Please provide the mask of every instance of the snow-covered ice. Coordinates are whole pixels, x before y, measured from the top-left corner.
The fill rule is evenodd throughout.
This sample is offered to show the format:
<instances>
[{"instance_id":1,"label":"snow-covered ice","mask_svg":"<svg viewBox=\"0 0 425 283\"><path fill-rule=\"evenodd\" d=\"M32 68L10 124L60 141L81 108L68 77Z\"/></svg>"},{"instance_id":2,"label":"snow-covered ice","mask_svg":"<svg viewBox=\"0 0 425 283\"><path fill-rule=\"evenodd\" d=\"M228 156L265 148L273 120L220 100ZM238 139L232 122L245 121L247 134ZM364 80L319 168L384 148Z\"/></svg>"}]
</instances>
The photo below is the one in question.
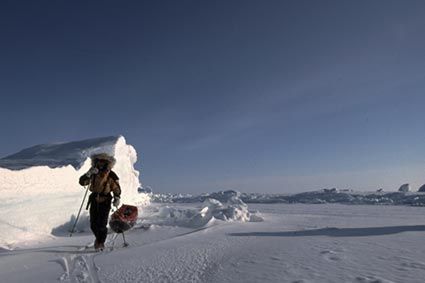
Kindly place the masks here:
<instances>
[{"instance_id":1,"label":"snow-covered ice","mask_svg":"<svg viewBox=\"0 0 425 283\"><path fill-rule=\"evenodd\" d=\"M134 229L125 236L131 245L127 248L120 248L123 239L109 235L108 246L115 245L115 250L99 253L91 253L82 248L93 240L90 233L81 233L72 238L57 237L31 247L0 252L0 277L8 282L215 282L421 282L425 276L425 248L423 241L425 235L424 210L420 207L394 206L366 206L330 204L257 204L252 207L260 211L266 221L260 222L234 222L212 221L203 227L195 228L154 224L150 230ZM151 204L157 212L168 204ZM184 204L182 208L195 209L200 204Z\"/></svg>"},{"instance_id":2,"label":"snow-covered ice","mask_svg":"<svg viewBox=\"0 0 425 283\"><path fill-rule=\"evenodd\" d=\"M217 220L229 222L258 222L263 221L261 214L256 211L249 210L247 205L236 194L230 193L228 190L223 197L223 192L213 194L202 202L195 206L180 204L166 204L162 206L148 206L143 209L143 221L147 223L153 223L159 225L169 225L193 228L198 228L203 227ZM214 195L218 198L213 198Z\"/></svg>"}]
</instances>

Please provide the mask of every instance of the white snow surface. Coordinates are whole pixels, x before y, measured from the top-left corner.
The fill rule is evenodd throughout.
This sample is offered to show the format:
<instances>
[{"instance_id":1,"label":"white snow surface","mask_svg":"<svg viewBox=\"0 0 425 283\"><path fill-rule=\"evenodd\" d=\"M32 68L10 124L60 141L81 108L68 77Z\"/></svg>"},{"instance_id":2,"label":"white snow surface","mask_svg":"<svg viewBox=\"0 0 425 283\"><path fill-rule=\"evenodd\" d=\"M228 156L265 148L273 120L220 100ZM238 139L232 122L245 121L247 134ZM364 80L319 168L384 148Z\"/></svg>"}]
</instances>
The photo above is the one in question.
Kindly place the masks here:
<instances>
[{"instance_id":1,"label":"white snow surface","mask_svg":"<svg viewBox=\"0 0 425 283\"><path fill-rule=\"evenodd\" d=\"M139 172L134 169L134 165L137 160L137 154L133 146L127 144L125 138L121 136L113 137L98 138L74 142L38 145L21 151L0 160L0 191L2 202L0 208L0 247L9 248L22 244L27 244L33 241L51 237L58 227L71 223L75 218L84 195L85 189L78 184L79 177L89 170L91 163L89 156L98 153L107 153L115 157L117 161L113 169L119 177L122 190L122 203L144 205L149 204L149 196L136 190L140 187ZM84 204L79 227L87 225L88 219Z\"/></svg>"},{"instance_id":2,"label":"white snow surface","mask_svg":"<svg viewBox=\"0 0 425 283\"><path fill-rule=\"evenodd\" d=\"M263 221L261 214L256 211L249 210L247 205L240 200L236 195L228 195L227 199L221 198L221 201L213 198L208 198L195 208L182 204L179 206L167 204L163 206L156 206L146 207L143 211L143 216L144 222L153 223L157 225L162 225L177 226L191 228L200 228L209 225L209 223L219 220L227 222L259 222Z\"/></svg>"},{"instance_id":3,"label":"white snow surface","mask_svg":"<svg viewBox=\"0 0 425 283\"><path fill-rule=\"evenodd\" d=\"M125 234L130 247L121 249L122 238L113 234L108 235L107 251L96 253L83 247L93 242L93 237L90 232L77 233L73 238L58 236L52 239L46 238L44 242L13 250L0 250L0 278L5 282L200 282L370 282L422 282L425 277L425 247L422 242L425 234L424 208L404 206L375 206L328 204L254 204L252 208L259 210L264 218L264 222L228 222L212 220L200 228L153 224L150 229L144 231L142 224L159 217L157 213L170 204L151 204L143 208L136 228ZM203 204L179 204L179 210L199 210Z\"/></svg>"}]
</instances>

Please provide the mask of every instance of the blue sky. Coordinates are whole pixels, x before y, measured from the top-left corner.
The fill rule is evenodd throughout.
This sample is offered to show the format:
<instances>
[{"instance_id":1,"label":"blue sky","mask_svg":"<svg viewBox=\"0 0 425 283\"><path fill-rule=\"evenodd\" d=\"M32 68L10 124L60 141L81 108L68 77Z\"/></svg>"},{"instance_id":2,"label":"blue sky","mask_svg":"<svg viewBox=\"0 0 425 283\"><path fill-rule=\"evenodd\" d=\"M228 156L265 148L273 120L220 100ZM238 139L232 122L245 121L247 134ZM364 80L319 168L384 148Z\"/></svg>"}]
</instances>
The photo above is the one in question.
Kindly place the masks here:
<instances>
[{"instance_id":1,"label":"blue sky","mask_svg":"<svg viewBox=\"0 0 425 283\"><path fill-rule=\"evenodd\" d=\"M98 1L5 1L0 4L0 86L1 100L0 123L3 137L0 141L0 157L36 144L122 134L138 150L142 182L161 192L201 192L230 188L246 191L271 192L294 192L333 186L370 190L379 187L394 189L406 181L418 186L425 182L423 105L425 101L425 3L420 1L334 1Z\"/></svg>"}]
</instances>

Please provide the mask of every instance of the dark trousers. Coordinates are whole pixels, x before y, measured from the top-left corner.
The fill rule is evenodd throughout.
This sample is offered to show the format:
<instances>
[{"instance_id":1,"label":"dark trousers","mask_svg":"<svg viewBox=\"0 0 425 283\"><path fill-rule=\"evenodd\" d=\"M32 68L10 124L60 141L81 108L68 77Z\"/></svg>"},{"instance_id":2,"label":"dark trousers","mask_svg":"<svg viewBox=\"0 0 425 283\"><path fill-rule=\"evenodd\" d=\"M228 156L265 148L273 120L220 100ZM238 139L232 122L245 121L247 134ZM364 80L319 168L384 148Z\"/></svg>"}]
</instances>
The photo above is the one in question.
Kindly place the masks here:
<instances>
[{"instance_id":1,"label":"dark trousers","mask_svg":"<svg viewBox=\"0 0 425 283\"><path fill-rule=\"evenodd\" d=\"M95 199L96 194L92 193L90 196L90 225L91 229L95 236L98 243L104 243L106 239L107 235L107 226L109 214L111 207L111 197L108 197L104 202L98 203Z\"/></svg>"}]
</instances>

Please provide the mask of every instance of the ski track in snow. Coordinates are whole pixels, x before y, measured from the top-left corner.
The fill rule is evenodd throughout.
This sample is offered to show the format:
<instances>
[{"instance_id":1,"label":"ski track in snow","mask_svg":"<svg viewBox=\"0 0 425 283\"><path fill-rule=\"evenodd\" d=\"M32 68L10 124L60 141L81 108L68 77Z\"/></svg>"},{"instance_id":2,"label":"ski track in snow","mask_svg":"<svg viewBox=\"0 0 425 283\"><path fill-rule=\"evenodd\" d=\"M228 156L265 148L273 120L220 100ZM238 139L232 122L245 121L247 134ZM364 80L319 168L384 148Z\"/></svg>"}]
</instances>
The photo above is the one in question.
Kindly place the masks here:
<instances>
[{"instance_id":1,"label":"ski track in snow","mask_svg":"<svg viewBox=\"0 0 425 283\"><path fill-rule=\"evenodd\" d=\"M214 275L218 265L217 260L214 256L214 251L221 250L225 247L215 242L208 243L201 247L184 244L180 246L173 246L174 242L182 243L186 242L187 237L196 237L199 233L203 233L213 227L207 227L198 229L161 241L155 242L149 245L141 246L139 250L142 254L146 249L149 253L157 248L162 251L158 254L151 253L152 256L141 262L128 262L124 265L121 264L106 268L104 273L102 273L103 282L114 282L116 278L120 278L121 282L207 282L208 278ZM157 247L165 244L168 248ZM180 242L180 238L184 239Z\"/></svg>"},{"instance_id":2,"label":"ski track in snow","mask_svg":"<svg viewBox=\"0 0 425 283\"><path fill-rule=\"evenodd\" d=\"M64 272L59 278L60 281L77 282L100 282L97 275L98 269L94 262L94 256L74 255L70 255L57 260L57 261L63 268Z\"/></svg>"},{"instance_id":3,"label":"ski track in snow","mask_svg":"<svg viewBox=\"0 0 425 283\"><path fill-rule=\"evenodd\" d=\"M0 258L3 257L25 255L36 253L42 253L53 254L59 256L58 258L50 259L49 262L56 263L61 269L63 273L57 279L63 282L77 282L79 283L104 282L104 280L100 280L98 274L101 269L96 263L96 257L105 257L112 253L117 252L123 249L138 248L171 240L189 235L209 229L214 226L207 226L178 234L170 238L154 241L153 243L137 244L133 244L128 248L124 248L118 240L121 236L117 234L109 235L106 245L106 249L102 252L97 252L93 250L93 243L91 242L84 246L74 245L52 246L37 248L19 249L10 251L6 250L0 253ZM141 269L145 271L141 273L154 281L157 271L154 269ZM183 256L184 252L181 253L180 260L187 260L187 256ZM171 280L171 276L163 275L165 281ZM183 274L194 272L190 269L183 270ZM177 278L184 281L186 277L182 276ZM198 266L198 264L194 264L193 267ZM136 226L135 230L140 230ZM130 280L125 282L135 282ZM207 268L208 264L203 265ZM144 228L139 228L143 230Z\"/></svg>"},{"instance_id":4,"label":"ski track in snow","mask_svg":"<svg viewBox=\"0 0 425 283\"><path fill-rule=\"evenodd\" d=\"M64 273L59 278L60 281L81 283L86 282L102 282L99 278L98 273L100 269L96 264L95 259L99 256L103 256L114 251L120 250L120 248L114 245L118 234L113 234L107 245L108 247L102 252L95 252L81 248L75 251L69 251L70 255L63 256L53 261L59 264L62 268ZM157 270L145 269L141 268L140 271L142 275L153 280L157 277ZM168 282L171 282L175 280L179 280L179 282L186 282L187 278L185 276L177 277L174 275L171 277L164 274L163 279ZM198 229L178 235L168 240L192 234L210 228L208 227L204 227L199 229ZM180 260L187 262L188 258L184 256L184 252L180 254ZM188 269L183 271L183 274L192 274L193 270ZM191 266L195 267L199 266L198 262L197 262ZM206 268L209 266L206 262L202 264ZM144 245L132 246L133 249ZM78 254L81 253L91 253L87 255ZM121 278L125 280L125 275ZM39 251L45 251L44 249ZM200 273L203 273L201 269Z\"/></svg>"}]
</instances>

